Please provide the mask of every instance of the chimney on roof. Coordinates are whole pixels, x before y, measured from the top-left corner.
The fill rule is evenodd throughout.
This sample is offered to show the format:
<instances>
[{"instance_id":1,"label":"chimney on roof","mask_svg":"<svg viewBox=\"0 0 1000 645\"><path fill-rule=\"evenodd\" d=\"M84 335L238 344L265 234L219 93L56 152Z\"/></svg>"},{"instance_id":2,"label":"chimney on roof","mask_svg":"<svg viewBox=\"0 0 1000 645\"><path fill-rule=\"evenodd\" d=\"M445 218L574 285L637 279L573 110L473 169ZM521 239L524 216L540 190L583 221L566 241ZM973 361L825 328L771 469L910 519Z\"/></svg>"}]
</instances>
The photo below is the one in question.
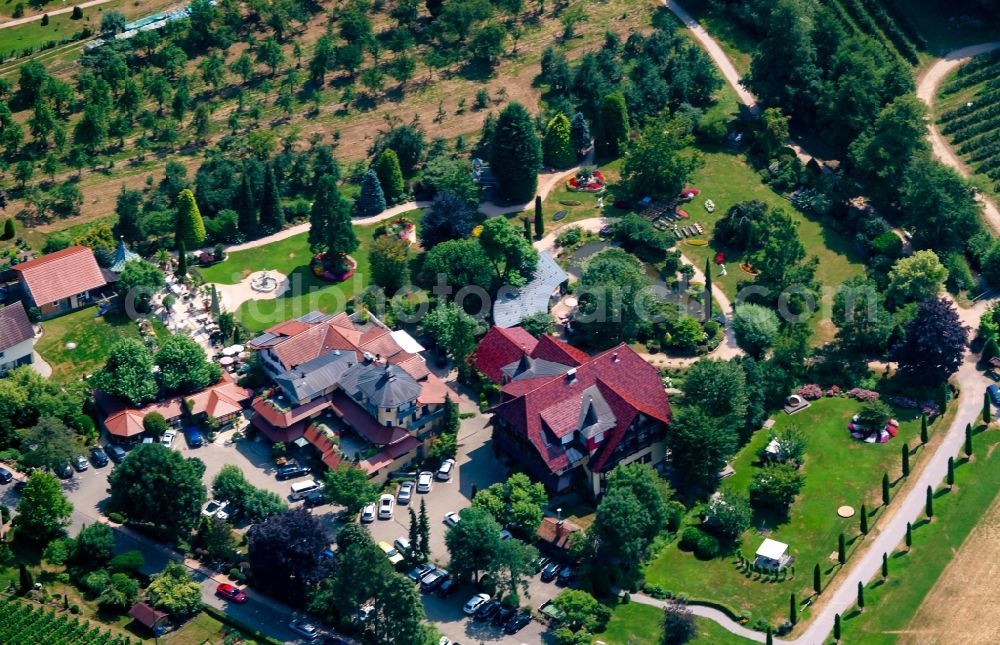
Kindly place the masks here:
<instances>
[{"instance_id":1,"label":"chimney on roof","mask_svg":"<svg viewBox=\"0 0 1000 645\"><path fill-rule=\"evenodd\" d=\"M378 352L375 356L375 361L378 362L381 360L381 356Z\"/></svg>"},{"instance_id":2,"label":"chimney on roof","mask_svg":"<svg viewBox=\"0 0 1000 645\"><path fill-rule=\"evenodd\" d=\"M575 380L576 376L577 369L575 367L570 369L566 373L566 378L567 382L571 382Z\"/></svg>"},{"instance_id":3,"label":"chimney on roof","mask_svg":"<svg viewBox=\"0 0 1000 645\"><path fill-rule=\"evenodd\" d=\"M613 362L615 363L619 363L620 361L621 360L618 352L615 352L613 355Z\"/></svg>"}]
</instances>

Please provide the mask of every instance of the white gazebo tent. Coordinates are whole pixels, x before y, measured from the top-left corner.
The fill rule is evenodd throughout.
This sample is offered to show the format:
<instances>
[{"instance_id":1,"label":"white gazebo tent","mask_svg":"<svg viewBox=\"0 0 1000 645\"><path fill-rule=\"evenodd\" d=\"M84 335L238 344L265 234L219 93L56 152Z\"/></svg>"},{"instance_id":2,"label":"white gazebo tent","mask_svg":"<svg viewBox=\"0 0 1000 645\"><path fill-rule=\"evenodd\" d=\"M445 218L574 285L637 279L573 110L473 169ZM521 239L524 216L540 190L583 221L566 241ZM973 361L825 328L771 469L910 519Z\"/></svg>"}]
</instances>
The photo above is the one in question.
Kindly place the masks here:
<instances>
[{"instance_id":1,"label":"white gazebo tent","mask_svg":"<svg viewBox=\"0 0 1000 645\"><path fill-rule=\"evenodd\" d=\"M769 538L766 538L756 552L756 559L755 563L759 566L764 566L776 568L783 565L787 557L788 545Z\"/></svg>"}]
</instances>

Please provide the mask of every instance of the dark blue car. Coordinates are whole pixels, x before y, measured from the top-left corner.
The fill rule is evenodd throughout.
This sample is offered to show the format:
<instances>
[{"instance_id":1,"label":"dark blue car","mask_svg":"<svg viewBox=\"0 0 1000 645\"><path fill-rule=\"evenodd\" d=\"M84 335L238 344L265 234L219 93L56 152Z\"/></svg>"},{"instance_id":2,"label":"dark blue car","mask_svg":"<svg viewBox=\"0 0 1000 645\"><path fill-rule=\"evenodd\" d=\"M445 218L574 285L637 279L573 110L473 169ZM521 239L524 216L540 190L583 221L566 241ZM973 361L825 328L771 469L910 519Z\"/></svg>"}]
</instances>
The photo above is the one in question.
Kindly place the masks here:
<instances>
[{"instance_id":1,"label":"dark blue car","mask_svg":"<svg viewBox=\"0 0 1000 645\"><path fill-rule=\"evenodd\" d=\"M987 387L987 392L991 401L994 406L1000 407L1000 388L996 385L991 385Z\"/></svg>"},{"instance_id":2,"label":"dark blue car","mask_svg":"<svg viewBox=\"0 0 1000 645\"><path fill-rule=\"evenodd\" d=\"M202 436L196 427L187 427L184 432L187 443L190 448L198 448L203 446L204 442Z\"/></svg>"}]
</instances>

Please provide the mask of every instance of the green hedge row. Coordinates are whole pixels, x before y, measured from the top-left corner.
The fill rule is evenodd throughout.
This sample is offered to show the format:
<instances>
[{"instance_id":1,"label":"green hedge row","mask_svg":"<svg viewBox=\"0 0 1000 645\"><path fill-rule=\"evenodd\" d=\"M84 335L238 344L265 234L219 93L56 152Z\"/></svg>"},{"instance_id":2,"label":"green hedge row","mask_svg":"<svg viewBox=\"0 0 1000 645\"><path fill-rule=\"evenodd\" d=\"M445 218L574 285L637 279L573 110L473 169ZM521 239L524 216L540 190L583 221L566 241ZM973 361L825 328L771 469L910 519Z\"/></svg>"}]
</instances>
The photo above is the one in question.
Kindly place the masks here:
<instances>
[{"instance_id":1,"label":"green hedge row","mask_svg":"<svg viewBox=\"0 0 1000 645\"><path fill-rule=\"evenodd\" d=\"M1000 128L1000 105L996 105L996 113L951 133L951 140L954 145L961 144L978 136Z\"/></svg>"},{"instance_id":2,"label":"green hedge row","mask_svg":"<svg viewBox=\"0 0 1000 645\"><path fill-rule=\"evenodd\" d=\"M967 110L965 114L946 119L941 118L941 131L945 134L950 134L958 131L1000 114L1000 91L981 96L977 96L971 107L967 105L962 106ZM958 110L946 114L953 115Z\"/></svg>"},{"instance_id":3,"label":"green hedge row","mask_svg":"<svg viewBox=\"0 0 1000 645\"><path fill-rule=\"evenodd\" d=\"M899 26L898 22L888 13L883 5L883 0L863 0L864 6L900 54L912 64L916 64L919 60L917 52L917 47Z\"/></svg>"},{"instance_id":4,"label":"green hedge row","mask_svg":"<svg viewBox=\"0 0 1000 645\"><path fill-rule=\"evenodd\" d=\"M919 60L912 48L907 46L904 39L902 48L887 34L880 29L876 21L860 0L839 0L854 21L864 33L881 42L889 49L894 51L905 60L912 64L916 64Z\"/></svg>"},{"instance_id":5,"label":"green hedge row","mask_svg":"<svg viewBox=\"0 0 1000 645\"><path fill-rule=\"evenodd\" d=\"M894 22L919 49L924 50L928 50L928 45L927 41L910 20L906 12L899 7L896 0L881 0L881 2L892 17Z\"/></svg>"},{"instance_id":6,"label":"green hedge row","mask_svg":"<svg viewBox=\"0 0 1000 645\"><path fill-rule=\"evenodd\" d=\"M996 130L985 134L965 143L958 148L959 153L963 155L968 155L968 160L972 163L978 163L995 155L1000 153L1000 130Z\"/></svg>"},{"instance_id":7,"label":"green hedge row","mask_svg":"<svg viewBox=\"0 0 1000 645\"><path fill-rule=\"evenodd\" d=\"M283 645L283 642L265 635L258 630L252 628L237 620L223 611L210 605L205 605L203 611L217 620L236 629L253 638L259 642L268 645Z\"/></svg>"},{"instance_id":8,"label":"green hedge row","mask_svg":"<svg viewBox=\"0 0 1000 645\"><path fill-rule=\"evenodd\" d=\"M956 93L967 88L986 82L987 89L995 89L990 81L996 81L1000 75L1000 59L991 59L989 63L970 73L959 76L942 88L941 95L945 96Z\"/></svg>"}]
</instances>

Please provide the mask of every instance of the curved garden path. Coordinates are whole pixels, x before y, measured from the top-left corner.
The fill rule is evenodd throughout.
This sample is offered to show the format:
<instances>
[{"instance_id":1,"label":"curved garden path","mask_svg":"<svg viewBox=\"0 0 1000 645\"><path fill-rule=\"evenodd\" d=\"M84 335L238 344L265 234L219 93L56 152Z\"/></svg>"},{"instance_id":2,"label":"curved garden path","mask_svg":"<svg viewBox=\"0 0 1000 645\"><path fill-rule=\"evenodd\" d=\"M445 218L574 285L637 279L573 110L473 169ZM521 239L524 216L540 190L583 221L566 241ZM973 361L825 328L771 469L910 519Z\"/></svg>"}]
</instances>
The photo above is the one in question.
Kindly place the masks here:
<instances>
[{"instance_id":1,"label":"curved garden path","mask_svg":"<svg viewBox=\"0 0 1000 645\"><path fill-rule=\"evenodd\" d=\"M716 349L704 356L673 358L669 357L664 354L640 354L649 362L666 367L685 367L706 356L726 360L744 353L738 346L731 325L726 324L725 329L725 338ZM591 233L595 233L608 224L614 222L617 218L595 217L572 222L564 226L577 226ZM712 288L713 295L722 313L729 319L732 313L732 304L727 296L718 285L713 283ZM551 254L555 247L555 240L562 228L557 228L534 243L535 248L541 252L547 252ZM682 253L681 261L695 269L691 281L705 283L705 277L702 271Z\"/></svg>"},{"instance_id":2,"label":"curved garden path","mask_svg":"<svg viewBox=\"0 0 1000 645\"><path fill-rule=\"evenodd\" d=\"M917 95L931 110L937 98L938 89L942 81L958 66L972 58L1000 48L1000 41L994 41L953 50L944 56L927 69L919 80L917 88ZM940 132L932 117L929 121L929 138L934 156L944 163L954 168L964 176L969 176L969 169L955 153ZM995 234L1000 234L1000 212L996 203L982 192L977 192L976 198L983 206L983 219Z\"/></svg>"},{"instance_id":3,"label":"curved garden path","mask_svg":"<svg viewBox=\"0 0 1000 645\"><path fill-rule=\"evenodd\" d=\"M564 171L539 173L539 184L537 193L544 201L550 192L585 165L591 164L593 160L592 150L580 163ZM306 222L287 228L268 236L240 244L231 245L226 248L227 253L261 247L308 231L311 225ZM391 207L374 216L351 219L354 225L367 225L381 222L414 210L430 206L431 201L411 201ZM534 209L534 197L526 203L503 206L483 201L478 208L479 212L491 217Z\"/></svg>"}]
</instances>

